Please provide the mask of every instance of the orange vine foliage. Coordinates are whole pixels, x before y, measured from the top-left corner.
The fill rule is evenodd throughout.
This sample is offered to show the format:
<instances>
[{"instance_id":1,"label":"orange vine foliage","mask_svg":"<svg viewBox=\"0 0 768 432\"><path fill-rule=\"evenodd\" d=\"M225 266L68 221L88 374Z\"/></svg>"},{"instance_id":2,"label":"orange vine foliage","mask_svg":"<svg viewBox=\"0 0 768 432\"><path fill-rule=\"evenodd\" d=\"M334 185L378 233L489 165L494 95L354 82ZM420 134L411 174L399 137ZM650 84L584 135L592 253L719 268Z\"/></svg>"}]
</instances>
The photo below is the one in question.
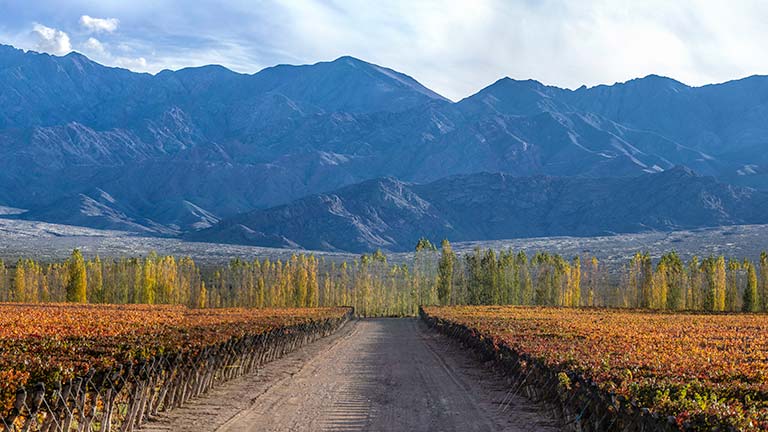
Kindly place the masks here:
<instances>
[{"instance_id":1,"label":"orange vine foliage","mask_svg":"<svg viewBox=\"0 0 768 432\"><path fill-rule=\"evenodd\" d=\"M496 344L504 344L518 353L541 361L556 372L570 372L594 382L604 391L620 395L662 415L673 416L681 430L768 430L768 315L744 314L671 313L623 310L530 307L428 307L423 309L428 315L472 328Z\"/></svg>"},{"instance_id":2,"label":"orange vine foliage","mask_svg":"<svg viewBox=\"0 0 768 432\"><path fill-rule=\"evenodd\" d=\"M49 389L55 382L65 382L94 368L104 368L161 354L191 352L238 337L258 334L275 329L343 316L348 310L344 308L224 309L191 310L180 306L117 305L32 304L0 304L0 412L4 412L12 406L16 389L41 382Z\"/></svg>"}]
</instances>

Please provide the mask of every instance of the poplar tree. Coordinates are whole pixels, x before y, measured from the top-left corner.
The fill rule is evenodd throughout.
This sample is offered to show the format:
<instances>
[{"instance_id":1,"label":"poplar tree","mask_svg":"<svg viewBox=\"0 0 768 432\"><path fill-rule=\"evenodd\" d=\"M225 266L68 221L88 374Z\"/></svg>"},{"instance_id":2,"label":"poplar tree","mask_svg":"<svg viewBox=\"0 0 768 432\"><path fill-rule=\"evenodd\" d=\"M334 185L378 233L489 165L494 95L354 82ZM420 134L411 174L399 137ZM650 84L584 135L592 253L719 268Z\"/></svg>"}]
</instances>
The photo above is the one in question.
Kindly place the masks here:
<instances>
[{"instance_id":1,"label":"poplar tree","mask_svg":"<svg viewBox=\"0 0 768 432\"><path fill-rule=\"evenodd\" d=\"M16 302L22 302L26 301L26 279L23 261L20 258L17 262L14 274L13 287L10 300Z\"/></svg>"},{"instance_id":2,"label":"poplar tree","mask_svg":"<svg viewBox=\"0 0 768 432\"><path fill-rule=\"evenodd\" d=\"M596 296L598 289L599 267L599 263L597 258L593 256L589 261L588 274L588 289L586 305L590 307L595 306L595 302Z\"/></svg>"},{"instance_id":3,"label":"poplar tree","mask_svg":"<svg viewBox=\"0 0 768 432\"><path fill-rule=\"evenodd\" d=\"M441 257L438 264L438 297L441 305L445 305L450 304L453 286L453 281L454 265L456 258L449 241L446 238L441 245Z\"/></svg>"},{"instance_id":4,"label":"poplar tree","mask_svg":"<svg viewBox=\"0 0 768 432\"><path fill-rule=\"evenodd\" d=\"M668 285L668 265L666 261L662 259L657 266L657 270L653 278L653 298L650 306L655 309L662 309L667 307L669 286Z\"/></svg>"},{"instance_id":5,"label":"poplar tree","mask_svg":"<svg viewBox=\"0 0 768 432\"><path fill-rule=\"evenodd\" d=\"M703 302L702 289L703 279L702 275L703 271L703 263L700 262L698 257L694 255L691 259L688 265L688 287L686 291L686 309L699 309L703 307Z\"/></svg>"},{"instance_id":6,"label":"poplar tree","mask_svg":"<svg viewBox=\"0 0 768 432\"><path fill-rule=\"evenodd\" d=\"M484 280L482 292L482 297L480 300L480 304L488 305L489 304L501 304L501 291L499 281L499 274L495 251L489 248L481 259L481 264L483 279Z\"/></svg>"},{"instance_id":7,"label":"poplar tree","mask_svg":"<svg viewBox=\"0 0 768 432\"><path fill-rule=\"evenodd\" d=\"M686 299L686 295L683 280L684 269L682 261L677 253L673 251L662 256L659 266L663 263L665 274L664 280L666 284L667 293L665 304L661 304L659 308L665 308L671 310L678 310L683 308Z\"/></svg>"},{"instance_id":8,"label":"poplar tree","mask_svg":"<svg viewBox=\"0 0 768 432\"><path fill-rule=\"evenodd\" d=\"M0 301L8 301L8 294L7 274L7 270L4 261L0 258Z\"/></svg>"},{"instance_id":9,"label":"poplar tree","mask_svg":"<svg viewBox=\"0 0 768 432\"><path fill-rule=\"evenodd\" d=\"M533 284L530 271L528 258L524 251L521 250L516 257L516 265L519 276L520 284L521 304L525 305L529 305L533 304L534 297Z\"/></svg>"},{"instance_id":10,"label":"poplar tree","mask_svg":"<svg viewBox=\"0 0 768 432\"><path fill-rule=\"evenodd\" d=\"M758 293L758 288L757 277L754 264L749 261L745 261L744 265L746 269L747 276L746 285L743 295L743 299L742 310L746 312L756 312L759 306L757 301Z\"/></svg>"},{"instance_id":11,"label":"poplar tree","mask_svg":"<svg viewBox=\"0 0 768 432\"><path fill-rule=\"evenodd\" d=\"M537 267L535 291L533 303L537 305L547 305L549 300L548 297L550 278L550 274L552 270L549 265L548 255L540 252L533 257L532 263Z\"/></svg>"},{"instance_id":12,"label":"poplar tree","mask_svg":"<svg viewBox=\"0 0 768 432\"><path fill-rule=\"evenodd\" d=\"M570 302L569 306L577 307L581 305L581 264L579 256L573 258L572 264L570 267L570 275L569 286Z\"/></svg>"},{"instance_id":13,"label":"poplar tree","mask_svg":"<svg viewBox=\"0 0 768 432\"><path fill-rule=\"evenodd\" d=\"M768 312L768 254L764 251L760 254L759 269L759 300L758 298L759 310L764 312Z\"/></svg>"},{"instance_id":14,"label":"poplar tree","mask_svg":"<svg viewBox=\"0 0 768 432\"><path fill-rule=\"evenodd\" d=\"M197 307L201 308L205 308L207 305L207 292L205 282L201 282L200 291L198 299Z\"/></svg>"},{"instance_id":15,"label":"poplar tree","mask_svg":"<svg viewBox=\"0 0 768 432\"><path fill-rule=\"evenodd\" d=\"M155 267L155 262L151 257L147 257L144 262L143 270L141 278L140 289L138 296L138 303L145 304L155 304L155 298L157 283Z\"/></svg>"},{"instance_id":16,"label":"poplar tree","mask_svg":"<svg viewBox=\"0 0 768 432\"><path fill-rule=\"evenodd\" d=\"M432 304L435 300L431 295L435 283L432 265L433 265L434 254L437 249L427 238L423 237L418 240L415 249L413 275L417 290L418 298L417 303L420 305Z\"/></svg>"},{"instance_id":17,"label":"poplar tree","mask_svg":"<svg viewBox=\"0 0 768 432\"><path fill-rule=\"evenodd\" d=\"M314 255L310 255L307 261L308 271L308 286L307 301L306 305L310 307L317 307L319 304L319 286L317 272L318 274L318 262Z\"/></svg>"},{"instance_id":18,"label":"poplar tree","mask_svg":"<svg viewBox=\"0 0 768 432\"><path fill-rule=\"evenodd\" d=\"M298 265L298 259L291 258L291 266L295 265L299 267L297 271L295 280L296 284L295 283L294 297L292 306L297 307L304 307L307 305L308 283L308 273L306 267L303 265Z\"/></svg>"},{"instance_id":19,"label":"poplar tree","mask_svg":"<svg viewBox=\"0 0 768 432\"><path fill-rule=\"evenodd\" d=\"M69 261L68 272L68 281L66 291L66 298L67 302L82 303L88 302L86 296L87 280L86 268L83 256L78 249L74 249Z\"/></svg>"},{"instance_id":20,"label":"poplar tree","mask_svg":"<svg viewBox=\"0 0 768 432\"><path fill-rule=\"evenodd\" d=\"M724 303L724 310L731 311L735 311L739 310L737 302L739 289L738 288L739 274L742 268L741 262L730 258L727 263L726 285Z\"/></svg>"},{"instance_id":21,"label":"poplar tree","mask_svg":"<svg viewBox=\"0 0 768 432\"><path fill-rule=\"evenodd\" d=\"M651 259L649 254L646 252L641 255L641 294L642 296L641 307L646 308L652 307L652 302L654 297L653 286L653 268Z\"/></svg>"},{"instance_id":22,"label":"poplar tree","mask_svg":"<svg viewBox=\"0 0 768 432\"><path fill-rule=\"evenodd\" d=\"M726 306L726 265L724 257L720 256L715 263L715 311L724 311Z\"/></svg>"},{"instance_id":23,"label":"poplar tree","mask_svg":"<svg viewBox=\"0 0 768 432\"><path fill-rule=\"evenodd\" d=\"M469 254L465 255L467 276L467 303L474 305L480 305L483 295L483 270L481 264L481 252L478 247L473 254Z\"/></svg>"},{"instance_id":24,"label":"poplar tree","mask_svg":"<svg viewBox=\"0 0 768 432\"><path fill-rule=\"evenodd\" d=\"M640 306L643 302L642 297L641 284L642 276L641 278L642 264L642 256L639 252L634 254L628 265L627 274L628 272L628 292L624 296L624 300L622 306Z\"/></svg>"},{"instance_id":25,"label":"poplar tree","mask_svg":"<svg viewBox=\"0 0 768 432\"><path fill-rule=\"evenodd\" d=\"M87 284L90 288L90 293L91 301L95 303L104 303L106 299L105 299L103 287L103 280L102 263L99 257L97 255L92 261L87 262Z\"/></svg>"}]
</instances>

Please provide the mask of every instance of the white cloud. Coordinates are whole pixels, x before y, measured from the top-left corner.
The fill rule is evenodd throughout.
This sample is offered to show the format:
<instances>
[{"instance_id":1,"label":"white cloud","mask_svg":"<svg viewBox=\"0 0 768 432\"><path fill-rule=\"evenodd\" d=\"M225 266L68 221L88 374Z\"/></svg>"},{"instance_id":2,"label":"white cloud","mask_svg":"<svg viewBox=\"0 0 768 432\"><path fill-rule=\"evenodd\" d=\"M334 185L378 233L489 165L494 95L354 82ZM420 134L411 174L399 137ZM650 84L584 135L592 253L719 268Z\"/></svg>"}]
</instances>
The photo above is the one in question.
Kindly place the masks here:
<instances>
[{"instance_id":1,"label":"white cloud","mask_svg":"<svg viewBox=\"0 0 768 432\"><path fill-rule=\"evenodd\" d=\"M83 43L83 47L87 52L88 54L95 55L101 55L99 56L109 55L103 43L95 38L91 37Z\"/></svg>"},{"instance_id":2,"label":"white cloud","mask_svg":"<svg viewBox=\"0 0 768 432\"><path fill-rule=\"evenodd\" d=\"M80 25L85 28L92 32L106 32L110 33L115 31L119 25L119 20L115 18L97 18L91 17L87 15L80 16Z\"/></svg>"},{"instance_id":3,"label":"white cloud","mask_svg":"<svg viewBox=\"0 0 768 432\"><path fill-rule=\"evenodd\" d=\"M116 55L112 53L109 46L96 38L90 37L78 47L81 51L92 59L107 65L121 67L135 71L144 72L149 71L148 63L145 57L133 57L122 55ZM118 46L118 52L121 50Z\"/></svg>"},{"instance_id":4,"label":"white cloud","mask_svg":"<svg viewBox=\"0 0 768 432\"><path fill-rule=\"evenodd\" d=\"M768 56L760 55L768 38L768 3L764 0L643 0L393 0L382 2L351 0L262 0L255 9L252 0L200 1L170 0L133 0L125 2L86 0L68 0L68 8L95 14L63 18L53 0L42 0L33 2L5 2L0 15L0 31L9 36L2 40L33 50L41 38L48 51L66 51L42 35L31 38L27 23L32 19L51 24L73 36L72 44L89 52L100 61L114 65L119 56L124 67L143 68L140 58L146 59L148 71L214 63L222 64L242 72L254 72L266 66L282 63L315 63L348 54L407 73L441 94L458 100L505 76L520 79L534 78L547 84L573 88L585 85L610 84L653 73L668 76L692 85L720 82L755 74L768 74ZM97 46L86 40L95 35L110 57L97 58Z\"/></svg>"},{"instance_id":5,"label":"white cloud","mask_svg":"<svg viewBox=\"0 0 768 432\"><path fill-rule=\"evenodd\" d=\"M276 53L287 52L301 61L315 61L350 54L409 73L436 91L455 99L464 97L504 76L522 79L532 78L550 84L574 88L583 85L610 84L653 73L668 76L693 85L736 79L751 74L768 73L768 57L757 55L768 36L768 3L760 0L737 0L725 3L715 0L644 0L547 0L525 1L491 0L390 1L377 3L349 1L331 3L321 0L297 0L274 5L285 17L268 41Z\"/></svg>"},{"instance_id":6,"label":"white cloud","mask_svg":"<svg viewBox=\"0 0 768 432\"><path fill-rule=\"evenodd\" d=\"M63 55L69 53L72 49L72 48L69 36L65 32L37 23L33 26L32 34L36 41L36 49L40 51L58 55Z\"/></svg>"},{"instance_id":7,"label":"white cloud","mask_svg":"<svg viewBox=\"0 0 768 432\"><path fill-rule=\"evenodd\" d=\"M135 71L146 71L148 67L147 59L143 57L134 58L126 57L116 57L112 63L113 65Z\"/></svg>"}]
</instances>

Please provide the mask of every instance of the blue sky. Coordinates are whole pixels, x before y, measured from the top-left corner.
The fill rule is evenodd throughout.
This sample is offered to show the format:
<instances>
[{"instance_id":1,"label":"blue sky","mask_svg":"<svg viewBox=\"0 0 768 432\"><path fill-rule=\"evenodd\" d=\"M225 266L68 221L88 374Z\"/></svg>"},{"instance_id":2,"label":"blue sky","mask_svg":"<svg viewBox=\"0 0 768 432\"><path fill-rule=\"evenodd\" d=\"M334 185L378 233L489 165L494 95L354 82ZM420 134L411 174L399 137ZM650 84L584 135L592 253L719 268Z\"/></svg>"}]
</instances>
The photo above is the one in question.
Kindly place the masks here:
<instances>
[{"instance_id":1,"label":"blue sky","mask_svg":"<svg viewBox=\"0 0 768 432\"><path fill-rule=\"evenodd\" d=\"M0 43L59 55L75 49L104 64L149 72L215 63L247 74L278 63L305 64L350 55L407 73L432 89L456 101L505 76L520 79L533 78L549 84L567 87L619 82L653 73L669 76L695 86L758 74L768 74L768 56L764 55L768 32L768 2L757 0L712 1L708 0L539 0L469 0L465 1L389 0L385 1L297 0L276 1L136 0L108 1L85 0L0 0Z\"/></svg>"}]
</instances>

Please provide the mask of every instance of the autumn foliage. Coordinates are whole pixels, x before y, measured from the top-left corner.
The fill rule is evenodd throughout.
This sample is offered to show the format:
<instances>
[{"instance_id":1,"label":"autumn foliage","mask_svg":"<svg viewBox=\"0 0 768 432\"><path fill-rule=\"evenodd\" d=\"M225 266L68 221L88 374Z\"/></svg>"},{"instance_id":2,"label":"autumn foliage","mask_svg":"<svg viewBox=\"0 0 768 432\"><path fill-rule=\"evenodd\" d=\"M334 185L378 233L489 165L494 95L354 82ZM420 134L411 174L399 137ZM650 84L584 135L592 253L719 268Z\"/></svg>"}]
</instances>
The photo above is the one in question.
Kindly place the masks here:
<instances>
[{"instance_id":1,"label":"autumn foliage","mask_svg":"<svg viewBox=\"0 0 768 432\"><path fill-rule=\"evenodd\" d=\"M584 382L594 382L605 394L618 395L665 418L671 416L681 430L768 430L768 316L752 314L669 313L641 311L532 307L461 306L424 308L426 315L474 329L480 337L493 340L493 346L506 346L515 352L544 363L551 371L584 378Z\"/></svg>"},{"instance_id":2,"label":"autumn foliage","mask_svg":"<svg viewBox=\"0 0 768 432\"><path fill-rule=\"evenodd\" d=\"M203 349L248 335L257 335L271 330L343 316L350 310L345 308L263 309L188 309L183 306L40 304L0 304L0 416L4 415L12 408L16 389L42 383L50 389L93 370L103 370L119 365L136 362L161 354L193 355Z\"/></svg>"}]
</instances>

